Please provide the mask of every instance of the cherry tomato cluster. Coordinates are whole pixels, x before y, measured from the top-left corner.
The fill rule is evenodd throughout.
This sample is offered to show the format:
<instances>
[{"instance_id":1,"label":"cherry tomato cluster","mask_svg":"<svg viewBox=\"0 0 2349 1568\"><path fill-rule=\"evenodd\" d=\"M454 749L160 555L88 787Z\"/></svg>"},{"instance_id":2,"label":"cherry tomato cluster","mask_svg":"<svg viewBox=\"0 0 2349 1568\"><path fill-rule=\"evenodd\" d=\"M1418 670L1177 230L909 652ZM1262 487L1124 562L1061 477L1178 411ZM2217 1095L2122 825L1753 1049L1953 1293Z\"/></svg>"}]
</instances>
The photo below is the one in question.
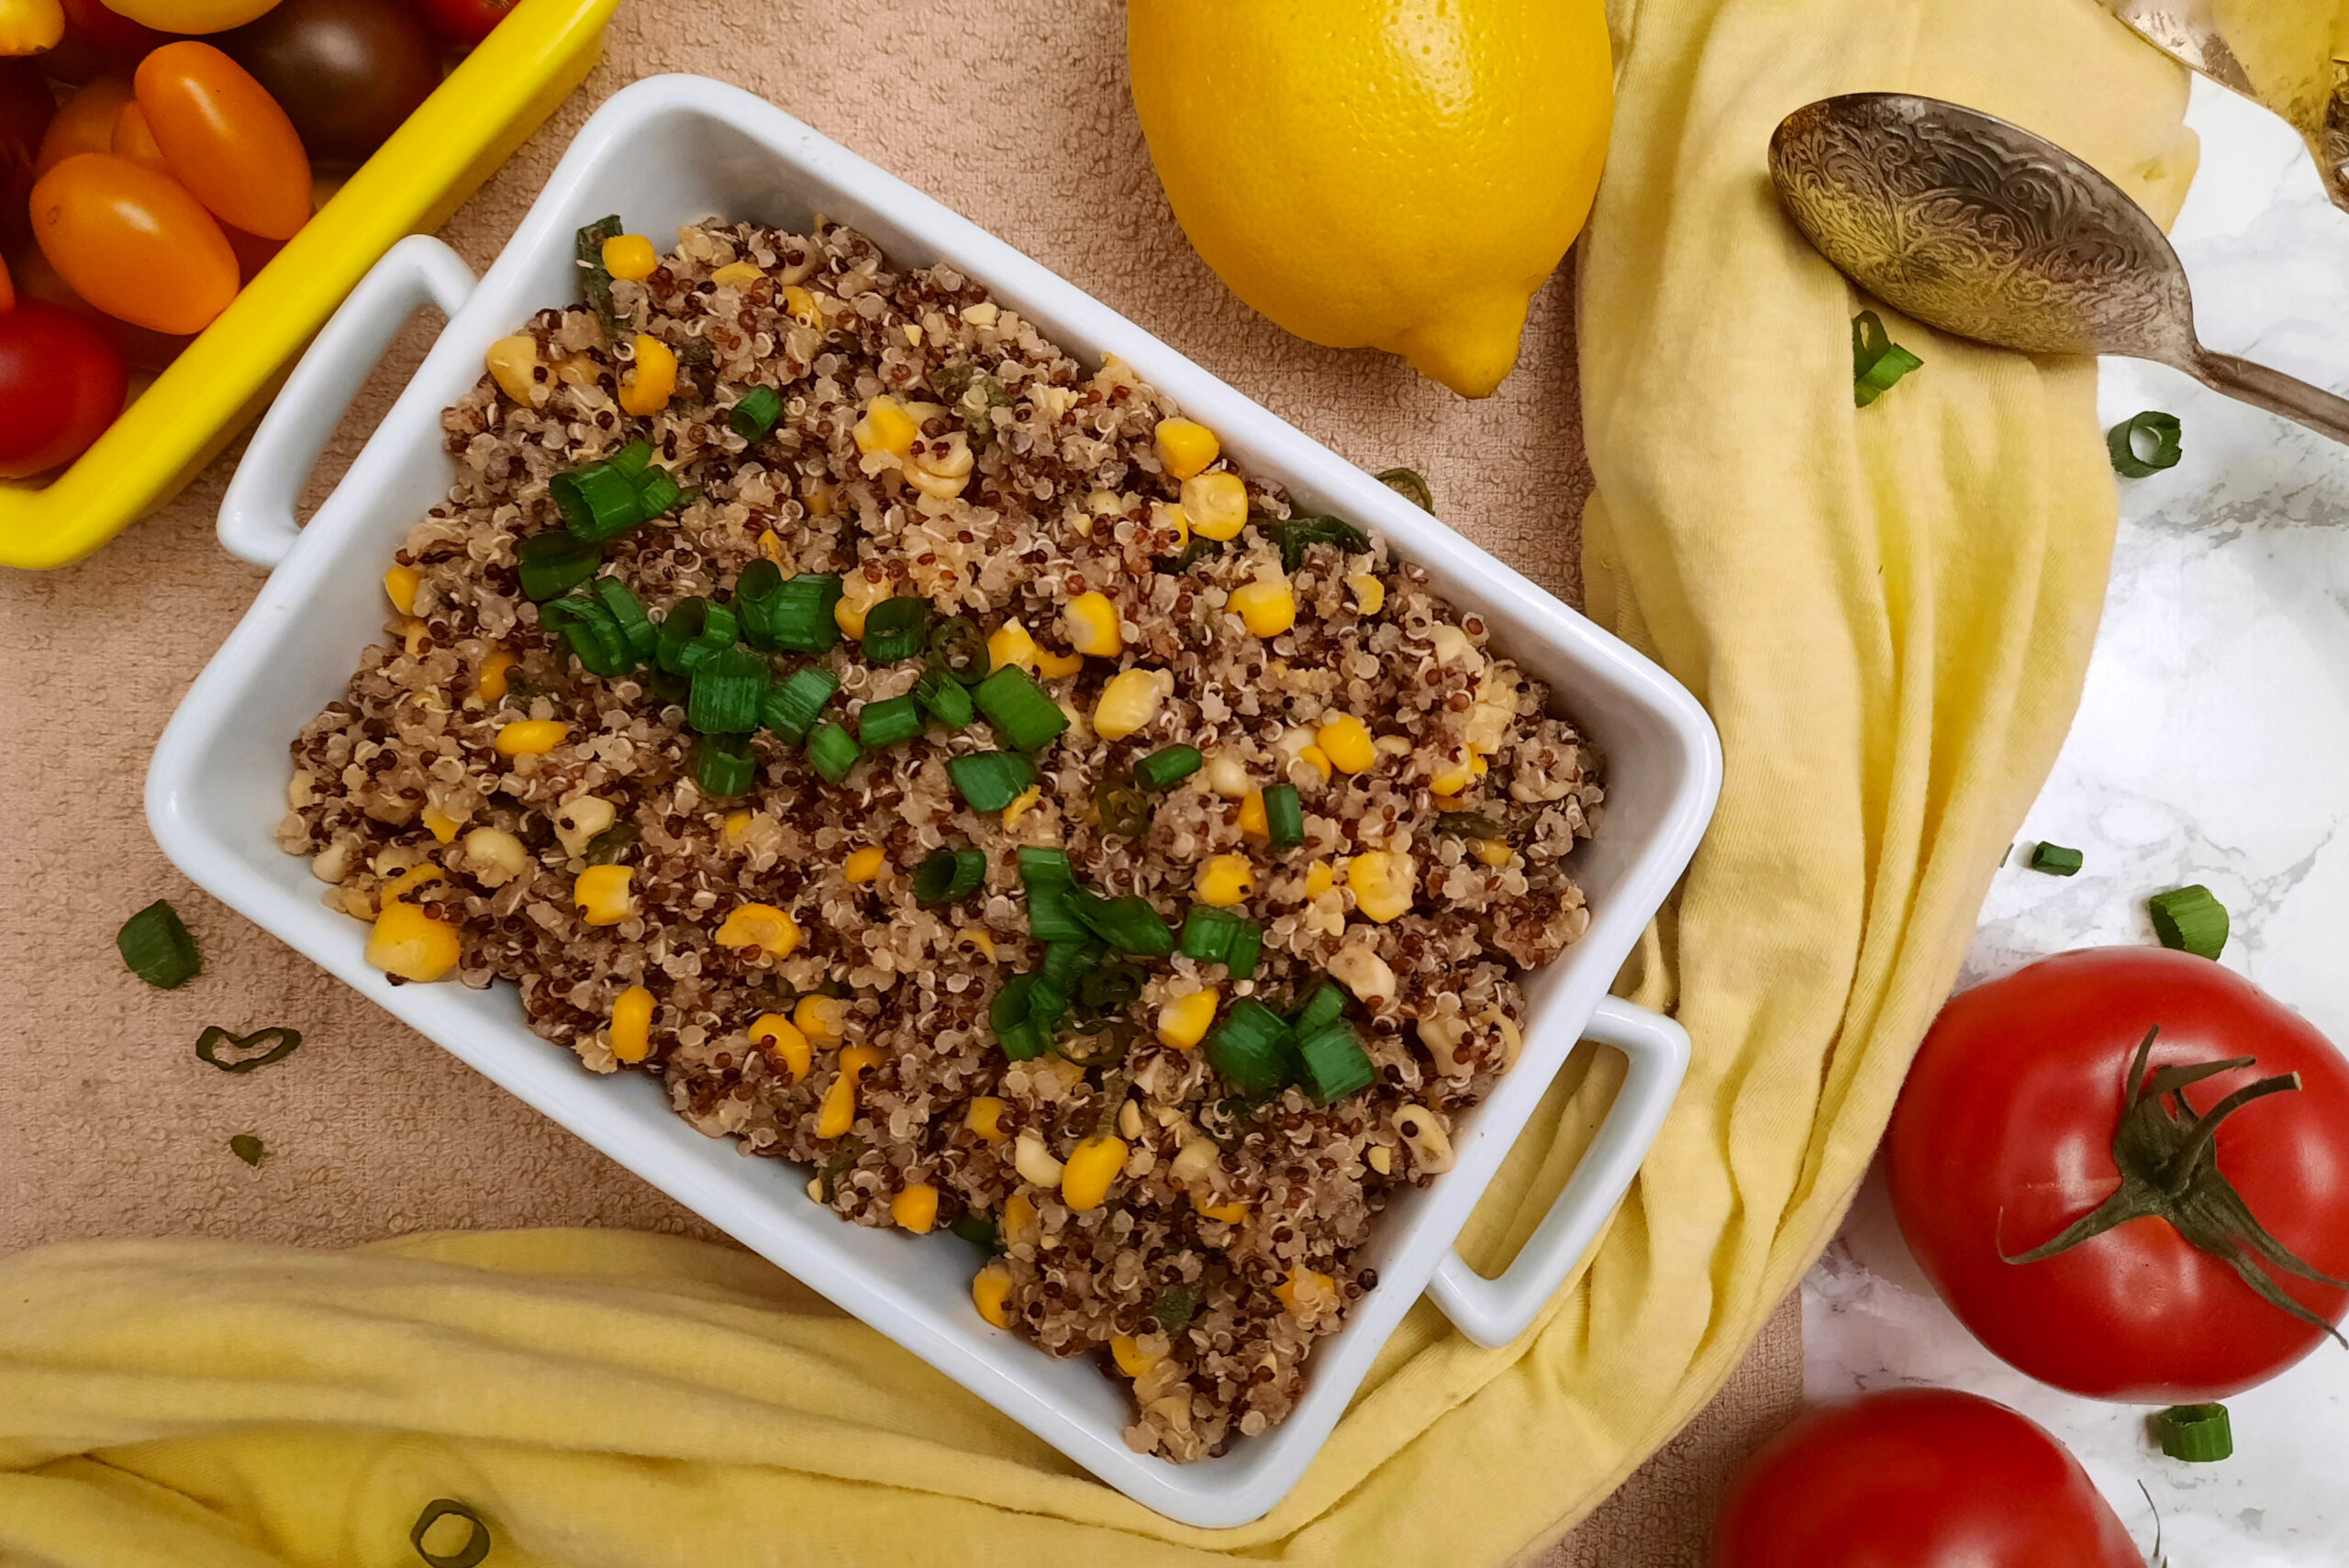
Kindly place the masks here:
<instances>
[{"instance_id":1,"label":"cherry tomato cluster","mask_svg":"<svg viewBox=\"0 0 2349 1568\"><path fill-rule=\"evenodd\" d=\"M480 42L515 0L0 0L0 478L28 479L70 461L93 443L122 408L132 369L158 370L228 306L240 288L311 217L319 172L352 167L377 149L441 82L447 52Z\"/></svg>"}]
</instances>

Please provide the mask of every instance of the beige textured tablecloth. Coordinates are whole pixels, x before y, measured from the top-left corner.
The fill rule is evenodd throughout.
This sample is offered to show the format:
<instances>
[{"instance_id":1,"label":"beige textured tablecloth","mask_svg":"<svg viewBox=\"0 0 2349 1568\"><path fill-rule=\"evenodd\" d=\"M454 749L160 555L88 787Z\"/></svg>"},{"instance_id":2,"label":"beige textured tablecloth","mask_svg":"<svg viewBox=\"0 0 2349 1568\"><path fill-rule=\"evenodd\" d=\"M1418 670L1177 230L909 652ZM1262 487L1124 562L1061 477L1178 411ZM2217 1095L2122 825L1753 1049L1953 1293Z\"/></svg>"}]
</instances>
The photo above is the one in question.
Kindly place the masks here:
<instances>
[{"instance_id":1,"label":"beige textured tablecloth","mask_svg":"<svg viewBox=\"0 0 2349 1568\"><path fill-rule=\"evenodd\" d=\"M0 1250L67 1238L187 1233L333 1245L425 1229L577 1224L710 1233L709 1228L190 887L152 847L139 806L146 756L180 695L242 611L261 574L218 550L210 531L233 451L170 507L81 565L40 576L0 573L0 808L10 839L0 889ZM1165 206L1126 95L1121 7L1102 0L877 0L860 7L629 0L613 26L608 60L535 139L461 212L444 234L477 268L488 264L591 106L629 79L666 71L701 72L756 91L1028 251L1366 468L1408 463L1425 473L1446 519L1568 601L1579 601L1577 517L1589 484L1578 431L1569 282L1562 272L1535 302L1520 369L1493 400L1470 405L1383 354L1323 350L1288 337L1240 305L1191 253ZM1789 1305L1713 1407L1546 1561L1576 1568L1697 1568L1712 1502L1728 1471L1800 1397L1799 1322ZM111 940L122 918L157 896L170 896L197 933L206 971L182 992L153 993L122 969ZM304 1030L304 1047L284 1065L244 1077L220 1074L193 1056L195 1034L214 1022L239 1031L282 1022ZM322 495L421 351L420 325L374 379L311 487ZM229 1155L228 1139L250 1131L272 1151L258 1171Z\"/></svg>"}]
</instances>

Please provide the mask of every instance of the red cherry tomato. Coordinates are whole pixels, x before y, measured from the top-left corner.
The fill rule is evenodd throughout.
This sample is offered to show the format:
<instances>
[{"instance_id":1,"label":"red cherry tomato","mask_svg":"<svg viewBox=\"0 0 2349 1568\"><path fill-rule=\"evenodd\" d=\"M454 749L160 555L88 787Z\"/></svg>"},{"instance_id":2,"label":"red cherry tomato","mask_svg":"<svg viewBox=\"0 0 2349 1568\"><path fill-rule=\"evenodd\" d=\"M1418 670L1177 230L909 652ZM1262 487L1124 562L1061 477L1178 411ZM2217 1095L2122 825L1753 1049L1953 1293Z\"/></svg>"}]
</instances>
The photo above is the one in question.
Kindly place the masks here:
<instances>
[{"instance_id":1,"label":"red cherry tomato","mask_svg":"<svg viewBox=\"0 0 2349 1568\"><path fill-rule=\"evenodd\" d=\"M2349 1291L2263 1269L2306 1318L2264 1298L2225 1262L2186 1238L2234 1192L2272 1235L2309 1264L2337 1279L2349 1275L2349 1063L2306 1021L2216 962L2162 949L2116 948L2065 953L1960 995L1943 1010L1909 1074L1887 1139L1889 1191L1909 1247L1950 1307L1990 1350L2032 1377L2087 1396L2165 1405L2221 1399L2266 1379L2309 1352L2349 1307ZM2299 1086L2250 1102L2221 1122L2176 1220L2153 1216L2129 1219L2038 1262L2005 1261L2041 1248L2105 1204L2122 1184L2115 1135L2127 1114L2132 1163L2184 1144L2186 1125L2238 1088L2292 1073ZM2140 1042L2158 1027L2148 1071L2246 1057L2251 1062L2124 1110ZM2188 1174L2173 1153L2140 1174L2161 1184Z\"/></svg>"},{"instance_id":2,"label":"red cherry tomato","mask_svg":"<svg viewBox=\"0 0 2349 1568\"><path fill-rule=\"evenodd\" d=\"M109 151L124 108L134 101L130 83L121 77L99 76L81 87L57 109L40 142L35 167L36 179L67 159L83 153Z\"/></svg>"},{"instance_id":3,"label":"red cherry tomato","mask_svg":"<svg viewBox=\"0 0 2349 1568\"><path fill-rule=\"evenodd\" d=\"M1905 1389L1869 1395L1852 1404L1812 1410L1764 1447L1734 1481L1720 1518L1715 1544L1715 1568L2143 1568L2144 1559L2076 1459L2043 1428L2001 1405L1954 1390Z\"/></svg>"},{"instance_id":4,"label":"red cherry tomato","mask_svg":"<svg viewBox=\"0 0 2349 1568\"><path fill-rule=\"evenodd\" d=\"M94 442L121 409L127 389L127 373L121 354L101 328L88 319L40 301L26 299L0 316L0 478L28 478L73 459Z\"/></svg>"},{"instance_id":5,"label":"red cherry tomato","mask_svg":"<svg viewBox=\"0 0 2349 1568\"><path fill-rule=\"evenodd\" d=\"M167 45L145 57L133 78L139 106L173 174L221 221L263 238L288 239L307 221L311 209L310 166L300 139L285 112L256 80L218 48L189 39Z\"/></svg>"},{"instance_id":6,"label":"red cherry tomato","mask_svg":"<svg viewBox=\"0 0 2349 1568\"><path fill-rule=\"evenodd\" d=\"M109 316L163 333L199 331L232 301L239 285L238 259L214 217L172 177L111 153L90 153L69 158L42 177L32 191L32 217L40 250L73 291Z\"/></svg>"},{"instance_id":7,"label":"red cherry tomato","mask_svg":"<svg viewBox=\"0 0 2349 1568\"><path fill-rule=\"evenodd\" d=\"M20 214L33 183L38 154L55 110L54 101L39 69L32 57L0 58L0 205L12 221ZM16 232L24 232L19 222Z\"/></svg>"},{"instance_id":8,"label":"red cherry tomato","mask_svg":"<svg viewBox=\"0 0 2349 1568\"><path fill-rule=\"evenodd\" d=\"M173 36L142 25L105 6L99 0L61 0L65 21L64 34L57 47L39 57L43 72L58 80L78 84L109 72L127 76L146 53L170 40Z\"/></svg>"},{"instance_id":9,"label":"red cherry tomato","mask_svg":"<svg viewBox=\"0 0 2349 1568\"><path fill-rule=\"evenodd\" d=\"M18 298L43 301L90 321L107 336L131 367L160 372L193 341L193 336L166 334L126 322L101 312L72 290L37 246L29 245L6 259Z\"/></svg>"},{"instance_id":10,"label":"red cherry tomato","mask_svg":"<svg viewBox=\"0 0 2349 1568\"><path fill-rule=\"evenodd\" d=\"M434 30L452 42L465 47L480 43L512 10L518 0L422 0L422 7Z\"/></svg>"}]
</instances>

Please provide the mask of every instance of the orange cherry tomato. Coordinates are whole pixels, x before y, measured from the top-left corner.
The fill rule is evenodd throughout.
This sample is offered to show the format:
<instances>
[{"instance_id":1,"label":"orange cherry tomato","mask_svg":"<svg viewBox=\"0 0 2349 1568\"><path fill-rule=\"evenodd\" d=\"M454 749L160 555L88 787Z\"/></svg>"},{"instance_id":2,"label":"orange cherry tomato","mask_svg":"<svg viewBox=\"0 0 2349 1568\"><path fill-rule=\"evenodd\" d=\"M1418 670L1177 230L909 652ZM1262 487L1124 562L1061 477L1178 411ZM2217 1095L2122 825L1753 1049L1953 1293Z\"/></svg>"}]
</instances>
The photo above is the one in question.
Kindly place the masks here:
<instances>
[{"instance_id":1,"label":"orange cherry tomato","mask_svg":"<svg viewBox=\"0 0 2349 1568\"><path fill-rule=\"evenodd\" d=\"M164 172L170 172L170 166L154 137L139 106L134 101L124 106L112 135L111 150L116 154Z\"/></svg>"},{"instance_id":2,"label":"orange cherry tomato","mask_svg":"<svg viewBox=\"0 0 2349 1568\"><path fill-rule=\"evenodd\" d=\"M168 175L111 153L86 153L67 159L37 182L30 200L35 234L43 253L72 290L105 314L165 333L198 332L229 305L239 289L239 261L217 221L185 188Z\"/></svg>"},{"instance_id":3,"label":"orange cherry tomato","mask_svg":"<svg viewBox=\"0 0 2349 1568\"><path fill-rule=\"evenodd\" d=\"M311 168L300 138L283 108L253 77L217 47L190 39L165 45L142 60L133 79L138 104L173 173L220 221L266 239L287 239L302 227L311 212Z\"/></svg>"},{"instance_id":4,"label":"orange cherry tomato","mask_svg":"<svg viewBox=\"0 0 2349 1568\"><path fill-rule=\"evenodd\" d=\"M34 166L36 179L66 159L82 153L111 151L113 135L125 106L134 101L130 82L119 77L99 76L80 88L56 110L40 142Z\"/></svg>"},{"instance_id":5,"label":"orange cherry tomato","mask_svg":"<svg viewBox=\"0 0 2349 1568\"><path fill-rule=\"evenodd\" d=\"M13 279L4 261L0 262L0 315L14 309L17 303L17 293Z\"/></svg>"}]
</instances>

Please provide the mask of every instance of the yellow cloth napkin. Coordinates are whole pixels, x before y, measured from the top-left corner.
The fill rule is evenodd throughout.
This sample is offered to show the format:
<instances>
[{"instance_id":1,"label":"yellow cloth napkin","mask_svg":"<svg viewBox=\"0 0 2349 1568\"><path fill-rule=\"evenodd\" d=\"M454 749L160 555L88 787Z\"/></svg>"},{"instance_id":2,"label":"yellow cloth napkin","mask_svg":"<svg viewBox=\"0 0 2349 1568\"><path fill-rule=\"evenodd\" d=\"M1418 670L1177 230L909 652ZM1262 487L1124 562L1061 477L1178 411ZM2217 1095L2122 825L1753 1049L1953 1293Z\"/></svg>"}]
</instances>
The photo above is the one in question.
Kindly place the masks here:
<instances>
[{"instance_id":1,"label":"yellow cloth napkin","mask_svg":"<svg viewBox=\"0 0 2349 1568\"><path fill-rule=\"evenodd\" d=\"M638 1235L562 1232L420 1238L340 1253L161 1241L54 1247L0 1262L0 1562L70 1565L408 1564L407 1528L429 1498L463 1497L495 1524L495 1564L1182 1564L1232 1551L1298 1564L1493 1564L1564 1529L1696 1410L1827 1236L1873 1148L1910 1051L1952 977L1993 863L2050 763L2072 709L2101 599L2115 503L2093 410L2093 368L1972 350L1891 318L1924 366L1868 410L1852 407L1848 291L1778 217L1763 172L1765 138L1785 111L1831 91L1899 85L1975 103L2046 131L2117 176L2166 219L2192 167L2181 75L2087 0L1649 0L1616 17L1624 52L1618 135L1583 266L1580 320L1588 444L1602 495L1587 522L1594 611L1653 651L1709 704L1727 744L1728 782L1714 830L1632 977L1643 1000L1676 1004L1698 1047L1690 1082L1643 1175L1578 1284L1518 1346L1480 1351L1416 1308L1305 1484L1265 1521L1220 1535L1174 1526L1091 1482L985 1407L756 1261L718 1248ZM1561 1084L1471 1229L1472 1256L1502 1262L1569 1170L1614 1079L1598 1067Z\"/></svg>"}]
</instances>

